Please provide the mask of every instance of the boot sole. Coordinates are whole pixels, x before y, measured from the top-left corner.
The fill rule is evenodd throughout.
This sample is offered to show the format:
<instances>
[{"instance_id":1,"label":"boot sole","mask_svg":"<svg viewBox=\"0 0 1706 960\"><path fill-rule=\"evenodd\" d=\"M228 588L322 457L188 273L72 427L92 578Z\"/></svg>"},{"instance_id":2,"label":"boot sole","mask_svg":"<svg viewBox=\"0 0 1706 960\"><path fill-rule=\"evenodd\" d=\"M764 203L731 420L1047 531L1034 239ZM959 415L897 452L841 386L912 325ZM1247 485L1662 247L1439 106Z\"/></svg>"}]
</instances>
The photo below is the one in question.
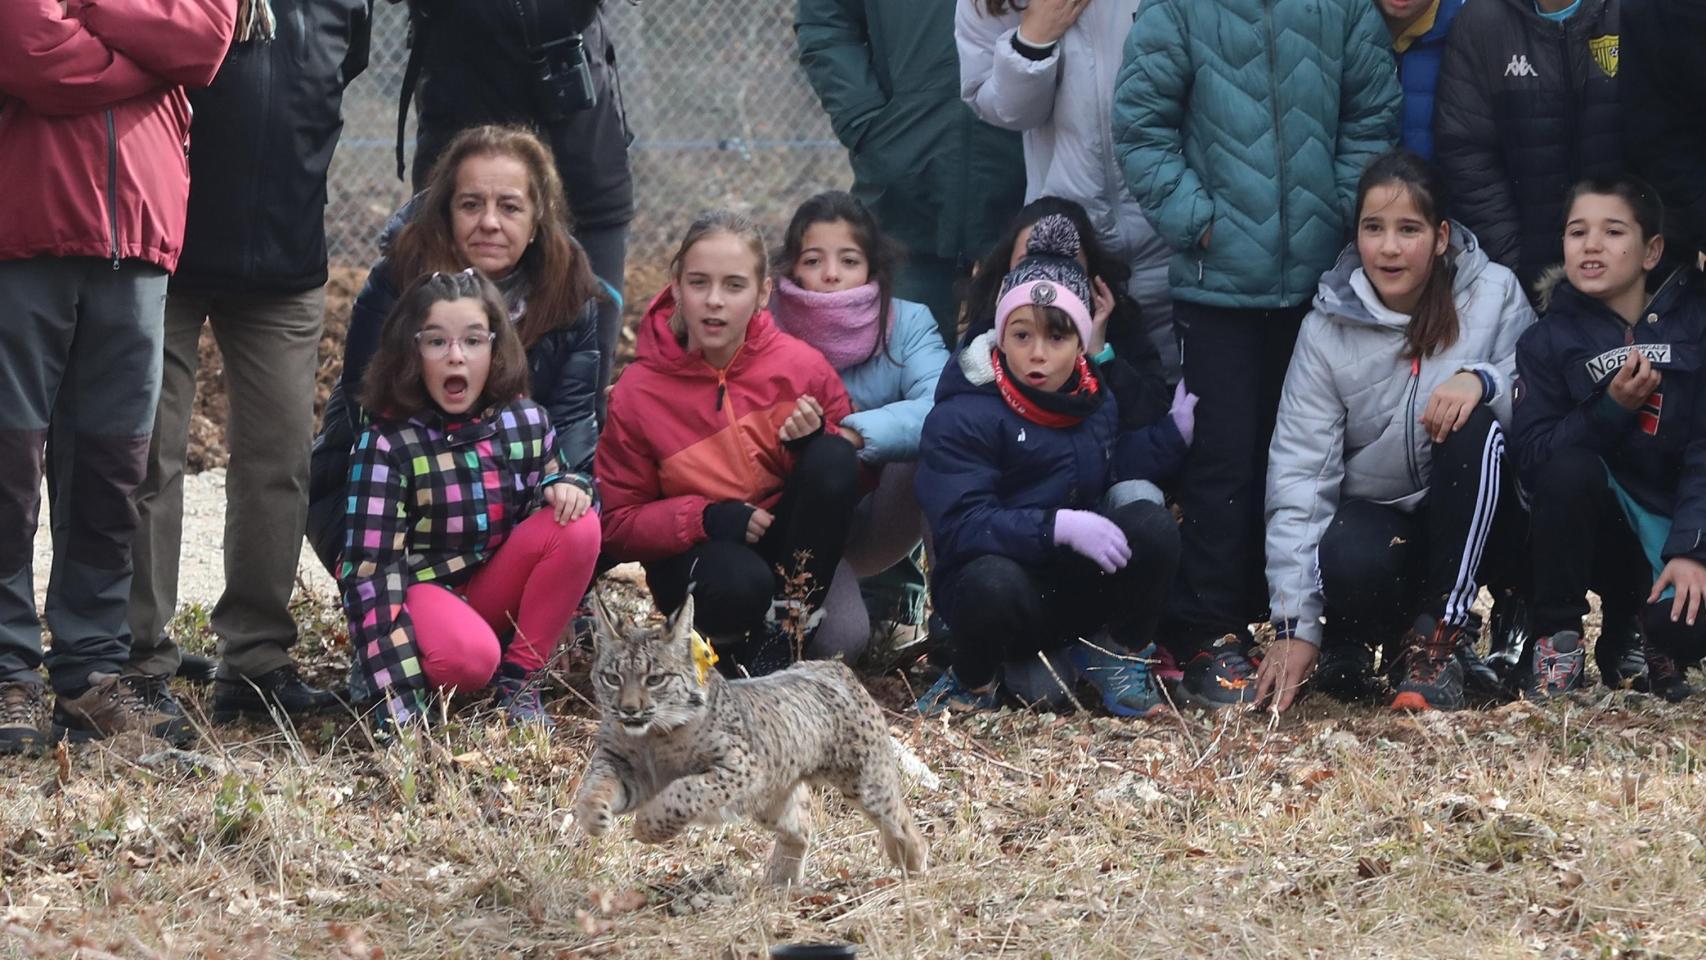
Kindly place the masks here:
<instances>
[{"instance_id":1,"label":"boot sole","mask_svg":"<svg viewBox=\"0 0 1706 960\"><path fill-rule=\"evenodd\" d=\"M209 718L212 723L222 725L232 723L242 719L273 722L280 716L296 719L330 714L343 708L345 704L339 702L321 707L305 707L294 710L275 704L245 704L237 706L225 706L215 705L210 709Z\"/></svg>"},{"instance_id":2,"label":"boot sole","mask_svg":"<svg viewBox=\"0 0 1706 960\"><path fill-rule=\"evenodd\" d=\"M0 740L0 755L17 755L33 757L39 757L45 754L48 741L48 737L42 736L39 732L32 736L10 737Z\"/></svg>"}]
</instances>

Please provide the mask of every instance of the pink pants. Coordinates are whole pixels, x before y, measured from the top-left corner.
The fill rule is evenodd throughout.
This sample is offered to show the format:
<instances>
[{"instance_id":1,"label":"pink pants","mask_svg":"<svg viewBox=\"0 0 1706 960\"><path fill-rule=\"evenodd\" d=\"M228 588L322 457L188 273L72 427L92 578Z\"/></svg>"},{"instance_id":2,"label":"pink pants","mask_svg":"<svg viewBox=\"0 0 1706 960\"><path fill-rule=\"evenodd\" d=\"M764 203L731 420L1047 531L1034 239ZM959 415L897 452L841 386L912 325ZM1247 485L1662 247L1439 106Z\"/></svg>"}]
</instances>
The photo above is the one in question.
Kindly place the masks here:
<instances>
[{"instance_id":1,"label":"pink pants","mask_svg":"<svg viewBox=\"0 0 1706 960\"><path fill-rule=\"evenodd\" d=\"M426 679L431 687L477 690L488 685L502 660L533 673L551 658L591 580L601 543L600 518L593 510L566 525L557 524L548 506L527 517L466 584L455 590L434 583L416 583L407 589L405 602L414 625L415 639ZM513 628L515 636L506 648L499 643L498 635Z\"/></svg>"}]
</instances>

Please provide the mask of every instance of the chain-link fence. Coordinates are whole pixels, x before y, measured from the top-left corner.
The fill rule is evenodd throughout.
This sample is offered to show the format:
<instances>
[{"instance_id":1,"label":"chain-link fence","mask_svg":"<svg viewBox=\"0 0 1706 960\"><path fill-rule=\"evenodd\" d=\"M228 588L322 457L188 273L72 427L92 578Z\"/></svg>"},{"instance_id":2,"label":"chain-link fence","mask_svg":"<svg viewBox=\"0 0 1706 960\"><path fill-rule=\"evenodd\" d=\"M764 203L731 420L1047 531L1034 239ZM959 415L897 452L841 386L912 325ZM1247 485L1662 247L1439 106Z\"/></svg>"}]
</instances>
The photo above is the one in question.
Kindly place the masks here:
<instances>
[{"instance_id":1,"label":"chain-link fence","mask_svg":"<svg viewBox=\"0 0 1706 960\"><path fill-rule=\"evenodd\" d=\"M631 151L637 206L628 252L629 299L648 297L662 282L664 266L688 220L698 211L715 206L733 207L754 215L774 237L798 202L816 191L850 183L846 156L798 65L792 26L793 0L607 0L604 13L614 36L627 115L636 138ZM375 239L386 218L407 197L407 188L395 175L394 145L397 101L406 59L407 8L380 0L376 3L370 66L345 95L345 130L331 172L327 224L333 264L365 267L376 257Z\"/></svg>"}]
</instances>

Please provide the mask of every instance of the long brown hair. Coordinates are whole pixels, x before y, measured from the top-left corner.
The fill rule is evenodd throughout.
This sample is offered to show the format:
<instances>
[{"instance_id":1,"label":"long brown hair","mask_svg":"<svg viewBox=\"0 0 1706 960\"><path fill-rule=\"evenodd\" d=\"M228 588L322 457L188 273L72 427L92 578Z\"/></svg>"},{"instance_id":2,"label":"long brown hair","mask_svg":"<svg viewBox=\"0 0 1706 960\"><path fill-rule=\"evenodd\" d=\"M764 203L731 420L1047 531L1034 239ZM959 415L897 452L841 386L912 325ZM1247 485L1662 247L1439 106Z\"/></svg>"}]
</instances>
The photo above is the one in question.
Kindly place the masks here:
<instances>
[{"instance_id":1,"label":"long brown hair","mask_svg":"<svg viewBox=\"0 0 1706 960\"><path fill-rule=\"evenodd\" d=\"M470 266L457 249L451 226L451 209L457 177L463 163L473 157L511 157L527 169L530 199L536 213L536 239L528 245L516 267L525 274L529 284L525 310L516 327L523 348L530 348L549 331L580 322L587 302L605 296L584 255L571 236L572 223L562 184L550 151L532 132L518 126L483 125L466 129L453 138L434 165L414 215L397 236L388 255L392 278L402 285L433 271L454 272Z\"/></svg>"},{"instance_id":2,"label":"long brown hair","mask_svg":"<svg viewBox=\"0 0 1706 960\"><path fill-rule=\"evenodd\" d=\"M670 262L671 282L679 284L685 256L699 242L715 234L727 233L744 242L754 256L755 285L762 286L768 276L766 246L762 232L755 222L745 215L726 209L719 209L700 214L690 225ZM669 319L671 329L679 343L686 344L686 325L679 304ZM766 304L760 303L758 308L762 309Z\"/></svg>"},{"instance_id":3,"label":"long brown hair","mask_svg":"<svg viewBox=\"0 0 1706 960\"><path fill-rule=\"evenodd\" d=\"M408 286L382 325L378 347L364 376L361 405L377 418L408 419L433 405L425 388L419 345L414 340L436 303L473 298L480 303L493 336L490 368L484 386L470 413L481 413L496 404L506 402L529 393L530 374L525 353L496 286L476 271L436 272L421 276Z\"/></svg>"},{"instance_id":4,"label":"long brown hair","mask_svg":"<svg viewBox=\"0 0 1706 960\"><path fill-rule=\"evenodd\" d=\"M1448 250L1436 257L1405 331L1406 345L1405 358L1422 359L1433 355L1455 343L1459 335L1459 319L1453 296L1456 269ZM1367 196L1377 186L1395 186L1406 193L1423 219L1431 224L1436 238L1446 223L1439 213L1444 201L1443 186L1433 168L1417 154L1405 148L1395 148L1372 161L1359 180L1356 199L1356 217L1359 224Z\"/></svg>"}]
</instances>

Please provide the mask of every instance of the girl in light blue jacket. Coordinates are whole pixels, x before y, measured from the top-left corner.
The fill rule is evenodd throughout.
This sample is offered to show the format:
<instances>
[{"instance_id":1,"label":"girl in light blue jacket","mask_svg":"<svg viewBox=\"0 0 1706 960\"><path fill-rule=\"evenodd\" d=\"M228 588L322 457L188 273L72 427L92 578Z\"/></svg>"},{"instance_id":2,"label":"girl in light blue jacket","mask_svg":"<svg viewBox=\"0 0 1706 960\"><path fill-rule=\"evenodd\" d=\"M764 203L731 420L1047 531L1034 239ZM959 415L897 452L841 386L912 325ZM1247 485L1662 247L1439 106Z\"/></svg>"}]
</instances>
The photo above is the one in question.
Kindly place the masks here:
<instances>
[{"instance_id":1,"label":"girl in light blue jacket","mask_svg":"<svg viewBox=\"0 0 1706 960\"><path fill-rule=\"evenodd\" d=\"M923 421L933 405L938 378L949 357L930 310L919 304L894 298L891 292L901 252L881 233L867 207L848 193L833 190L811 197L796 211L775 258L776 285L771 304L772 315L783 330L817 348L840 374L856 411L840 423L841 434L856 446L868 492L857 507L849 541L808 654L856 659L870 641L871 625L857 582L895 564L915 548L925 532L923 515L913 490Z\"/></svg>"}]
</instances>

